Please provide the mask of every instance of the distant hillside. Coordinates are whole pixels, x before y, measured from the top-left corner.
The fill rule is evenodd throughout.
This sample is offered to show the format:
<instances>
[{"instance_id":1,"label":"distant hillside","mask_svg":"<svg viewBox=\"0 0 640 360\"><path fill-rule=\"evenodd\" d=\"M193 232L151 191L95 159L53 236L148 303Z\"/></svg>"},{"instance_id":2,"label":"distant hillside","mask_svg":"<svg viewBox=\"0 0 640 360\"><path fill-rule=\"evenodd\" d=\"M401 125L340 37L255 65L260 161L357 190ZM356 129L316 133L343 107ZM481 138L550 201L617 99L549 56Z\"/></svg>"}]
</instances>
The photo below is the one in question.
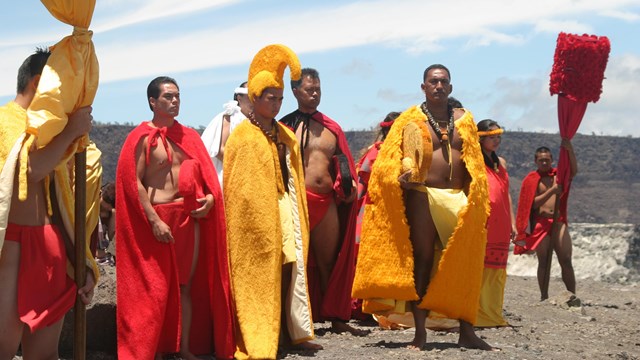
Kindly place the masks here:
<instances>
[{"instance_id":1,"label":"distant hillside","mask_svg":"<svg viewBox=\"0 0 640 360\"><path fill-rule=\"evenodd\" d=\"M636 174L640 174L640 162L637 154L640 154L640 138L587 135L577 134L573 141L578 161L579 172L573 182L569 203L569 219L574 222L595 223L627 223L640 224L640 180ZM499 154L507 159L511 183L511 192L514 204L517 203L521 180L529 171L534 170L533 153L538 146L546 146L551 148L555 159L557 159L560 139L558 134L518 132L509 132L504 135ZM124 140L133 127L124 125L95 125L91 133L91 137L102 151L104 171L103 181L113 181L118 157ZM354 156L358 158L362 151L371 144L376 135L371 131L347 131L346 136Z\"/></svg>"}]
</instances>

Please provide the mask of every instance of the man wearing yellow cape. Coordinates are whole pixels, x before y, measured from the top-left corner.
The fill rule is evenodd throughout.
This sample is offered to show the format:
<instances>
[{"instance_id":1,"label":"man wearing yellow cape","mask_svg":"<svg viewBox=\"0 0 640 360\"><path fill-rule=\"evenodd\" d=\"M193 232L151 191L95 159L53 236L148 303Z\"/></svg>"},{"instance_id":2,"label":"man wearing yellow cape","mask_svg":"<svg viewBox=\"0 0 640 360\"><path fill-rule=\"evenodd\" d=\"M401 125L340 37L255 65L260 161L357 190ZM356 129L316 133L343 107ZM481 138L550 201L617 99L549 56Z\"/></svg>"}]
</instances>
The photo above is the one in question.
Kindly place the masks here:
<instances>
[{"instance_id":1,"label":"man wearing yellow cape","mask_svg":"<svg viewBox=\"0 0 640 360\"><path fill-rule=\"evenodd\" d=\"M248 79L248 94L255 111L237 126L226 143L223 165L224 198L229 254L230 275L236 312L236 359L276 359L281 332L288 343L304 349L319 350L322 346L310 342L314 337L306 272L309 238L309 229L302 160L296 137L289 129L275 121L283 100L283 73L288 64L293 81L299 79L301 73L300 64L295 53L284 45L269 45L258 52L251 63Z\"/></svg>"},{"instance_id":2,"label":"man wearing yellow cape","mask_svg":"<svg viewBox=\"0 0 640 360\"><path fill-rule=\"evenodd\" d=\"M427 99L422 105L409 108L395 120L374 164L369 186L370 203L366 206L353 292L353 297L364 299L363 311L373 313L405 312L405 305L399 305L393 300L409 301L415 324L415 336L410 346L421 350L426 342L425 320L429 309L460 321L460 346L490 350L491 346L476 336L473 327L477 313L486 241L486 222L489 209L486 173L478 139L476 126L469 110L450 107L448 98L453 89L449 70L444 65L434 64L425 70L421 87Z\"/></svg>"},{"instance_id":3,"label":"man wearing yellow cape","mask_svg":"<svg viewBox=\"0 0 640 360\"><path fill-rule=\"evenodd\" d=\"M84 287L78 289L67 271L67 255L62 233L65 229L53 220L58 205L48 197L49 186L54 169L58 165L73 142L91 130L91 107L83 107L72 113L60 132L41 148L25 144L27 124L27 109L34 99L41 74L50 54L48 50L39 50L24 61L19 70L16 99L0 108L0 189L0 310L0 359L13 358L21 342L23 357L37 359L58 358L58 342L65 314L74 304L77 292L86 305L92 298L96 275L89 271ZM26 168L25 173L20 172L22 165ZM26 157L18 156L23 150Z\"/></svg>"}]
</instances>

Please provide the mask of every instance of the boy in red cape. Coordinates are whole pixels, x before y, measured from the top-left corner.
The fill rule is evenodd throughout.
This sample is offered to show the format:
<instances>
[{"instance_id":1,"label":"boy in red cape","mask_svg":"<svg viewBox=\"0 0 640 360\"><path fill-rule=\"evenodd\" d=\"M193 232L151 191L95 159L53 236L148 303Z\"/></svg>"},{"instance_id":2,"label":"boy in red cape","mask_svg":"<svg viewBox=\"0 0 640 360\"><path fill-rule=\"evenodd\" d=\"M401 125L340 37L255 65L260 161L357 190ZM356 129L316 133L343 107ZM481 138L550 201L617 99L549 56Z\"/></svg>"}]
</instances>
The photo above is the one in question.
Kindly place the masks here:
<instances>
[{"instance_id":1,"label":"boy in red cape","mask_svg":"<svg viewBox=\"0 0 640 360\"><path fill-rule=\"evenodd\" d=\"M304 165L306 193L311 233L308 268L309 286L314 322L331 320L333 332L341 333L346 331L357 336L367 335L367 331L356 329L347 324L351 317L351 291L355 270L355 232L358 209L356 198L356 183L357 175L354 162L345 136L339 124L317 110L321 96L320 80L317 70L305 67L301 72L301 80L291 82L293 93L298 103L298 109L279 120L294 131L299 142Z\"/></svg>"},{"instance_id":2,"label":"boy in red cape","mask_svg":"<svg viewBox=\"0 0 640 360\"><path fill-rule=\"evenodd\" d=\"M149 105L154 114L153 120L141 124L130 133L123 146L118 164L116 180L117 202L116 224L118 237L117 258L117 291L118 358L123 359L151 359L164 353L179 353L183 359L196 359L195 355L215 353L216 358L232 358L234 350L234 332L232 320L224 212L220 188L211 160L197 132L178 123L175 119L179 112L180 99L178 86L174 79L167 77L158 77L151 82L147 90Z\"/></svg>"},{"instance_id":3,"label":"boy in red cape","mask_svg":"<svg viewBox=\"0 0 640 360\"><path fill-rule=\"evenodd\" d=\"M572 265L572 242L568 231L567 214L567 203L562 187L556 183L556 169L552 167L553 158L550 149L546 147L541 147L535 150L534 160L539 169L531 172L523 179L518 204L516 219L516 228L518 233L515 241L514 254L518 255L532 251L536 252L538 260L537 276L541 292L541 300L548 299L548 293L542 293L549 246L553 246L559 261L562 273L562 278L567 290L575 294L576 288L574 271ZM570 180L577 174L577 162L570 139L562 139L561 146L568 150L570 166ZM561 224L558 237L553 239L551 231L554 220L556 196L560 196L559 216L555 216Z\"/></svg>"}]
</instances>

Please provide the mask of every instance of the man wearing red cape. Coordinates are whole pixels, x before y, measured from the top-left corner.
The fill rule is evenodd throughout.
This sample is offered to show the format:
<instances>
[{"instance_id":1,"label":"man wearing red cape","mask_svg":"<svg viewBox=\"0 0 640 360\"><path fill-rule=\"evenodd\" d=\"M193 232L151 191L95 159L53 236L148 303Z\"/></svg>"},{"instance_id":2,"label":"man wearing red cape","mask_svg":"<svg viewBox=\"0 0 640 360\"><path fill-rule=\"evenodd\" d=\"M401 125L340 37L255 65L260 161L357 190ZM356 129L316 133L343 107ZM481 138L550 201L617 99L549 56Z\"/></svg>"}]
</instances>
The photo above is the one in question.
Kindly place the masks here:
<instances>
[{"instance_id":1,"label":"man wearing red cape","mask_svg":"<svg viewBox=\"0 0 640 360\"><path fill-rule=\"evenodd\" d=\"M340 333L347 331L354 335L361 336L367 334L346 324L351 317L351 291L355 270L355 234L357 213L356 190L356 173L353 159L342 129L336 122L317 110L321 96L320 78L316 69L303 68L300 81L292 81L292 91L298 102L298 109L282 118L281 122L293 130L300 145L304 164L306 189L311 233L310 240L310 253L308 265L309 288L314 322L331 320L333 331Z\"/></svg>"},{"instance_id":2,"label":"man wearing red cape","mask_svg":"<svg viewBox=\"0 0 640 360\"><path fill-rule=\"evenodd\" d=\"M571 158L571 146L566 146L576 133L585 113L588 102L597 102L602 92L602 83L610 49L609 39L605 36L600 37L593 35L579 35L560 33L557 39L557 44L554 56L554 62L550 78L550 94L558 94L558 118L560 134L563 141L560 151L555 182L559 185L554 208L553 225L550 229L552 240L558 241L560 234L561 215L566 217L569 192L574 171ZM547 299L551 262L551 251L554 247L549 247L545 258L546 264L540 284L542 299ZM517 217L518 239L523 239L528 220L525 211L521 214L519 209ZM536 182L530 178L529 182Z\"/></svg>"},{"instance_id":3,"label":"man wearing red cape","mask_svg":"<svg viewBox=\"0 0 640 360\"><path fill-rule=\"evenodd\" d=\"M553 161L551 151L546 147L540 147L535 151L534 158L538 170L530 172L523 180L521 188L516 219L516 228L518 232L514 249L515 255L535 251L538 259L538 266L537 275L541 293L541 300L548 299L548 289L544 289L544 280L548 259L551 249L555 250L561 268L562 278L567 290L575 295L576 289L575 275L572 264L572 241L568 230L566 196L562 196L563 191L562 187L556 183L557 169L552 166ZM562 139L562 146L569 151L571 179L577 174L577 162L571 142L567 139ZM558 236L553 236L552 228L554 221L559 222ZM558 197L561 205L558 210L555 205Z\"/></svg>"},{"instance_id":4,"label":"man wearing red cape","mask_svg":"<svg viewBox=\"0 0 640 360\"><path fill-rule=\"evenodd\" d=\"M117 294L118 358L123 359L151 359L158 355L180 352L180 356L186 359L197 359L194 355L213 354L218 358L232 358L235 349L230 292L224 211L220 188L212 162L197 132L178 123L175 119L179 112L180 99L177 83L170 77L160 77L153 80L147 89L149 105L154 114L152 121L143 122L131 132L124 143L118 163L116 179L117 202L116 223L118 237L117 258Z\"/></svg>"}]
</instances>

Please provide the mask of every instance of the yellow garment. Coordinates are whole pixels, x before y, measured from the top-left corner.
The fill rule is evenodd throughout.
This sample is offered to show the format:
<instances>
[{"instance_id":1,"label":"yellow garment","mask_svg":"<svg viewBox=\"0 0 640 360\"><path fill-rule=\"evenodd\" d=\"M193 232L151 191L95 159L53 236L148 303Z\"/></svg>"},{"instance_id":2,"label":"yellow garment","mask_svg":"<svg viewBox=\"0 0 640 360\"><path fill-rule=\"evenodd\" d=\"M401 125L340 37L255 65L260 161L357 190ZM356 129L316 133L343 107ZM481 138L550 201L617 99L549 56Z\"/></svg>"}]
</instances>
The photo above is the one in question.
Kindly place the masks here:
<instances>
[{"instance_id":1,"label":"yellow garment","mask_svg":"<svg viewBox=\"0 0 640 360\"><path fill-rule=\"evenodd\" d=\"M506 269L484 268L483 279L480 298L480 306L478 310L477 322L474 326L481 327L490 327L509 326L508 322L503 318L503 307L504 291L507 278Z\"/></svg>"},{"instance_id":2,"label":"yellow garment","mask_svg":"<svg viewBox=\"0 0 640 360\"><path fill-rule=\"evenodd\" d=\"M295 245L295 222L293 216L291 199L288 193L286 192L278 195L278 202L280 214L282 234L282 242L283 264L294 262L296 258Z\"/></svg>"},{"instance_id":3,"label":"yellow garment","mask_svg":"<svg viewBox=\"0 0 640 360\"><path fill-rule=\"evenodd\" d=\"M369 187L371 202L366 208L353 291L353 297L366 299L379 298L391 298L401 300L418 300L413 275L414 262L402 191L397 177L406 169L413 169L411 181L424 182L430 165L433 147L425 115L417 105L405 111L397 118L381 148L372 172ZM486 240L485 225L489 209L486 176L483 159L478 140L476 126L470 112L466 111L455 123L456 130L463 141L462 158L472 179L469 186L468 203L459 213L456 227L438 264L438 271L429 285L429 290L419 306L441 313L452 319L462 319L474 324L476 318Z\"/></svg>"},{"instance_id":4,"label":"yellow garment","mask_svg":"<svg viewBox=\"0 0 640 360\"><path fill-rule=\"evenodd\" d=\"M276 145L246 119L238 125L226 143L223 169L225 189L224 198L229 252L230 272L238 326L236 335L237 343L236 357L241 359L248 358L276 358L281 322L281 310L282 242L283 238L278 199L285 192ZM286 147L286 156L289 175L287 182L292 208L296 256L292 275L292 284L288 292L286 306L287 327L294 344L314 338L306 275L306 264L309 240L309 228L303 168L298 145L294 134L278 123L279 139Z\"/></svg>"},{"instance_id":5,"label":"yellow garment","mask_svg":"<svg viewBox=\"0 0 640 360\"><path fill-rule=\"evenodd\" d=\"M2 248L5 237L12 197L16 166L21 148L26 135L25 131L27 122L25 109L13 101L11 101L0 108L0 216L0 253ZM25 190L27 185L25 172L25 176L20 178L20 186L24 186Z\"/></svg>"},{"instance_id":6,"label":"yellow garment","mask_svg":"<svg viewBox=\"0 0 640 360\"><path fill-rule=\"evenodd\" d=\"M430 273L431 280L436 276L440 259L449 239L457 224L459 211L467 205L467 199L465 193L460 189L444 189L425 187L419 190L427 193L431 215L437 231L439 239L435 245L433 267ZM409 305L406 301L389 299L371 299L363 303L363 311L384 316L381 320L391 325L396 324L401 327L415 327ZM426 327L432 329L447 329L460 326L456 319L449 319L434 311L429 311Z\"/></svg>"},{"instance_id":7,"label":"yellow garment","mask_svg":"<svg viewBox=\"0 0 640 360\"><path fill-rule=\"evenodd\" d=\"M50 13L59 20L74 27L73 34L64 38L51 48L51 54L43 71L38 86L36 95L29 108L29 133L36 135L38 148L44 146L65 127L69 115L81 107L92 105L98 86L99 68L92 39L92 31L88 30L95 6L95 0L41 0ZM83 143L85 145L89 142L85 139Z\"/></svg>"}]
</instances>

